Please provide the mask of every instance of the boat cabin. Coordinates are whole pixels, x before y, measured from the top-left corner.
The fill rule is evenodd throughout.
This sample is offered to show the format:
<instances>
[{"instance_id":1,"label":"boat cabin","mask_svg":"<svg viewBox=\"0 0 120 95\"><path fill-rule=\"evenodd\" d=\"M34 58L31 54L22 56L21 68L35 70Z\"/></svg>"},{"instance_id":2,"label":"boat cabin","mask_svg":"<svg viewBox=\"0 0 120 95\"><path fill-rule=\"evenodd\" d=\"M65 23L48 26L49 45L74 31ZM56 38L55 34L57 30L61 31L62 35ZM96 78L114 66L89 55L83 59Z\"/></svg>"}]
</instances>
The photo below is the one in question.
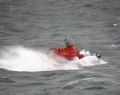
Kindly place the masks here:
<instances>
[{"instance_id":1,"label":"boat cabin","mask_svg":"<svg viewBox=\"0 0 120 95\"><path fill-rule=\"evenodd\" d=\"M84 57L84 55L79 53L81 52L73 46L75 45L70 44L69 40L65 39L64 42L65 40L66 47L64 48L51 48L48 53L48 55L54 57L59 56L65 58L69 60L73 59L74 57L78 57L80 59Z\"/></svg>"}]
</instances>

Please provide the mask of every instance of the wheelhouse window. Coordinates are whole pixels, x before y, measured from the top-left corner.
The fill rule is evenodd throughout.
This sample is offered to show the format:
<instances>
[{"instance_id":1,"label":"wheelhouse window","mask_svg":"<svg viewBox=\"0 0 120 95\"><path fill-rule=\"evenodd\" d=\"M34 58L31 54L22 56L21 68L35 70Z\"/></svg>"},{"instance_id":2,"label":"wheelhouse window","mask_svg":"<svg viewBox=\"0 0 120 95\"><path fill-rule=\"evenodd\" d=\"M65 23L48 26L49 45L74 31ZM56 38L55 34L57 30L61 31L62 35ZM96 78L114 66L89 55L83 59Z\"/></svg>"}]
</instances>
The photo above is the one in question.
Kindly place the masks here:
<instances>
[{"instance_id":1,"label":"wheelhouse window","mask_svg":"<svg viewBox=\"0 0 120 95\"><path fill-rule=\"evenodd\" d=\"M78 52L69 52L69 54L78 54Z\"/></svg>"}]
</instances>

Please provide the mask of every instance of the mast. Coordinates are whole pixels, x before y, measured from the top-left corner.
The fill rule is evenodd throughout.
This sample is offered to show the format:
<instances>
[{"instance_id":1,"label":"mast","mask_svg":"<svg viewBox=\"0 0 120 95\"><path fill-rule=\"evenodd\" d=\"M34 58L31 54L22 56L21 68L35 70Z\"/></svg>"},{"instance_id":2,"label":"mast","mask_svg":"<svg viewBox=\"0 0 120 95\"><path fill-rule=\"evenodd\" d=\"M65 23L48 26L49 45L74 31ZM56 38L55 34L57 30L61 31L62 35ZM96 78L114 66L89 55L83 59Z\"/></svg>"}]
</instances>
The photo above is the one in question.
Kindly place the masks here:
<instances>
[{"instance_id":1,"label":"mast","mask_svg":"<svg viewBox=\"0 0 120 95\"><path fill-rule=\"evenodd\" d=\"M67 40L65 36L65 40L64 39L66 46L66 47L70 45L69 39L68 38Z\"/></svg>"}]
</instances>

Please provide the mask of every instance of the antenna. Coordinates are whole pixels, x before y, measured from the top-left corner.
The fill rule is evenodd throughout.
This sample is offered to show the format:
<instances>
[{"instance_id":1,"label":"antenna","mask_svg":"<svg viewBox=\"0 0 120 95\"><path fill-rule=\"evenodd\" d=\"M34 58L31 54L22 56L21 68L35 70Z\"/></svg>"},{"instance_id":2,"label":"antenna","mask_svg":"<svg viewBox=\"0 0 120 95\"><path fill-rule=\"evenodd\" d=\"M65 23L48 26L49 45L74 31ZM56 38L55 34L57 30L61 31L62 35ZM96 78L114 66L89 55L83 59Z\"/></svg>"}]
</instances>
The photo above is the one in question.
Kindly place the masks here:
<instances>
[{"instance_id":1,"label":"antenna","mask_svg":"<svg viewBox=\"0 0 120 95\"><path fill-rule=\"evenodd\" d=\"M65 35L65 41L64 39L66 45L67 41L66 36Z\"/></svg>"},{"instance_id":2,"label":"antenna","mask_svg":"<svg viewBox=\"0 0 120 95\"><path fill-rule=\"evenodd\" d=\"M66 39L66 35L65 37L65 41L64 39L66 46L70 45L69 39Z\"/></svg>"}]
</instances>

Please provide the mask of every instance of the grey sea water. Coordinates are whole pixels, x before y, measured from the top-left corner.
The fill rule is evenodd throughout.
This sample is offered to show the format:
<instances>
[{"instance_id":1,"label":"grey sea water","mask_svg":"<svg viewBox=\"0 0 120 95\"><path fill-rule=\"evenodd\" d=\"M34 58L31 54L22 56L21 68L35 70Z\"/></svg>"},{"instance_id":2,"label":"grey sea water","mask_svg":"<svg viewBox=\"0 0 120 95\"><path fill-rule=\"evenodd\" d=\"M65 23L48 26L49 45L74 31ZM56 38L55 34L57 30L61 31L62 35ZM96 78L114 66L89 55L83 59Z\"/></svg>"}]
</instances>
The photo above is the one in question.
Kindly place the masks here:
<instances>
[{"instance_id":1,"label":"grey sea water","mask_svg":"<svg viewBox=\"0 0 120 95\"><path fill-rule=\"evenodd\" d=\"M120 95L120 1L118 0L0 0L0 69L0 95ZM51 67L49 60L45 61L38 60L39 52L47 53L48 49L52 47L59 47L64 46L64 41L65 36L71 39L75 46L81 50L84 49L88 50L91 52L96 52L102 55L102 60L109 62L106 64L84 67L80 69L75 70L71 69L66 70L56 70L57 68L49 72L50 68L46 68L49 64ZM38 70L40 65L41 63L41 69L43 70ZM43 56L40 55L40 58L44 56L42 53Z\"/></svg>"}]
</instances>

